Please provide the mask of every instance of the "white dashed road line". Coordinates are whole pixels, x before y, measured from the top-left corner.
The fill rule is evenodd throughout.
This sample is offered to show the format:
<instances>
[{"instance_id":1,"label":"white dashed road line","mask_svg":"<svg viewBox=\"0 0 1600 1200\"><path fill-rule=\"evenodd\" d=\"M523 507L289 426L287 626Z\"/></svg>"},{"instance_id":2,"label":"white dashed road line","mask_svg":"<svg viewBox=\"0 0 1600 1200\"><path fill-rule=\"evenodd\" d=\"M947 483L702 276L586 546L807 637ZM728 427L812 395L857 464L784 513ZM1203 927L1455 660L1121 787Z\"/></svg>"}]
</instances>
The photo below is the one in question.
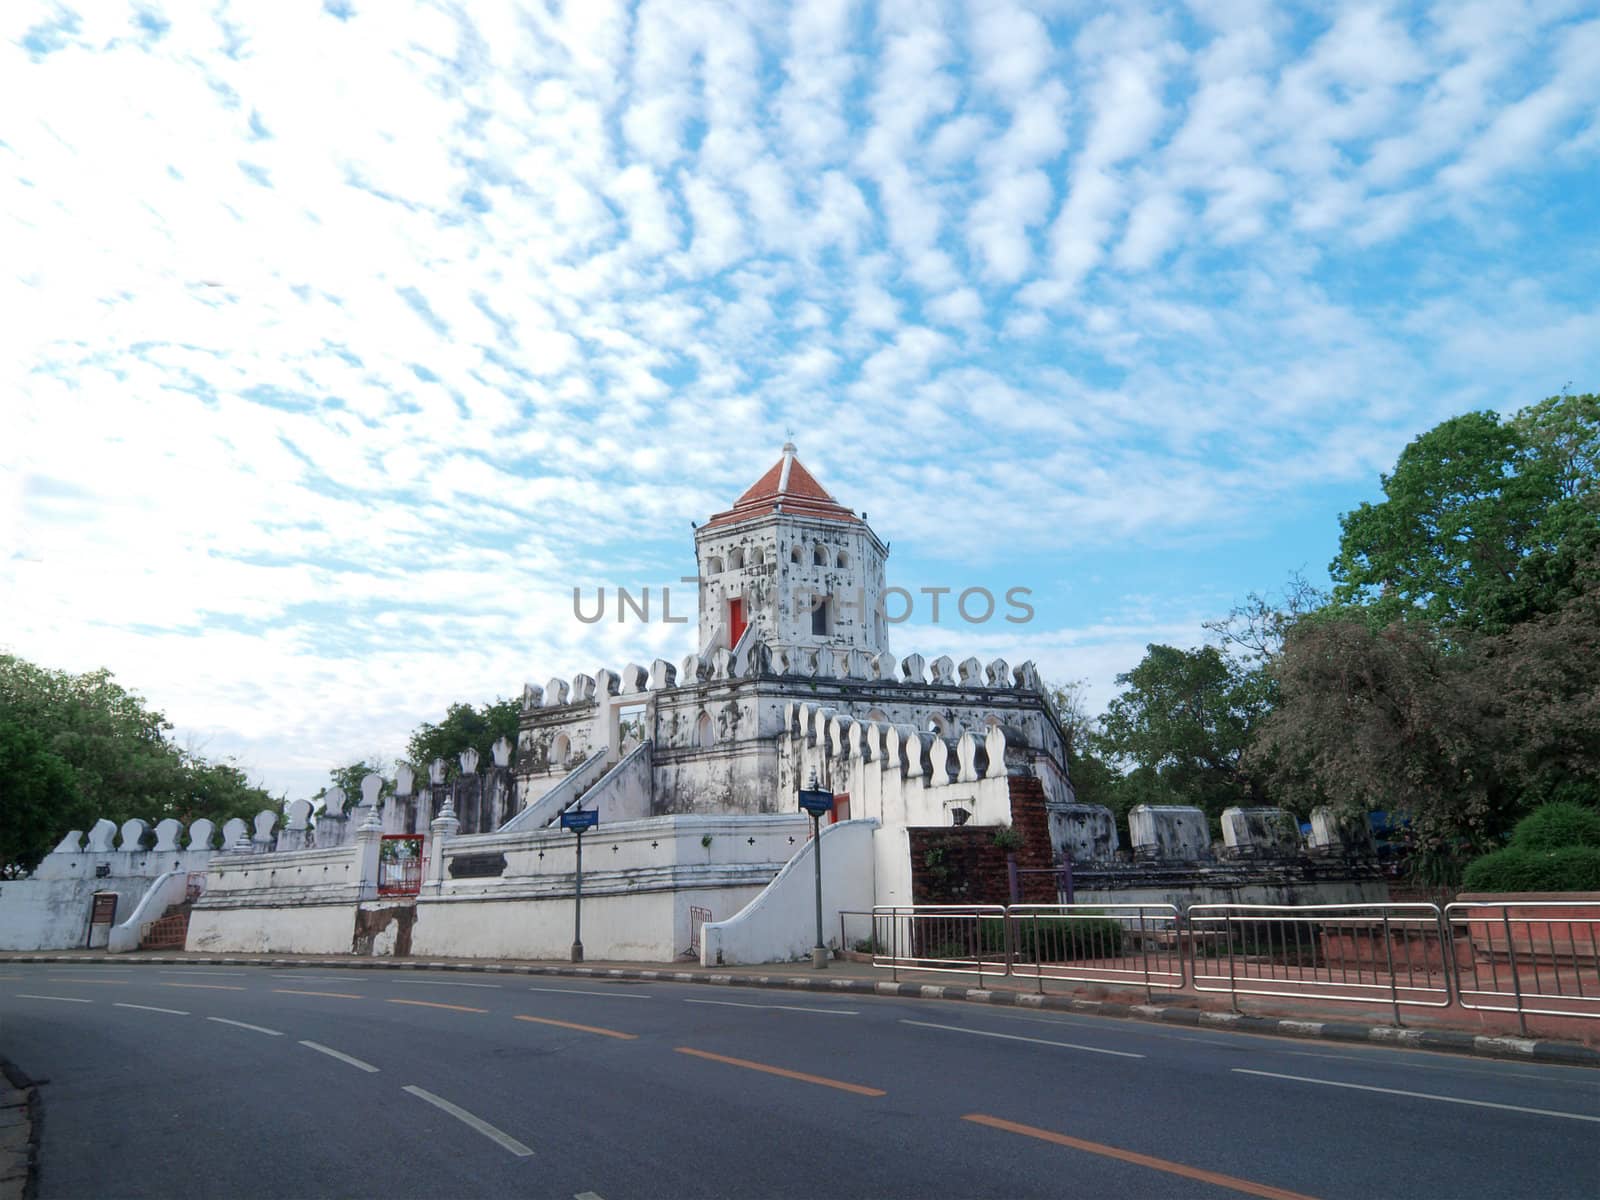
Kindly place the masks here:
<instances>
[{"instance_id":1,"label":"white dashed road line","mask_svg":"<svg viewBox=\"0 0 1600 1200\"><path fill-rule=\"evenodd\" d=\"M298 1044L348 1064L369 1073L378 1073L380 1069L359 1059L318 1043L302 1039Z\"/></svg>"},{"instance_id":2,"label":"white dashed road line","mask_svg":"<svg viewBox=\"0 0 1600 1200\"><path fill-rule=\"evenodd\" d=\"M1600 1123L1600 1116L1573 1113L1396 1089L1239 1068L1234 1068L1232 1072L1242 1074L1413 1098L1566 1119Z\"/></svg>"},{"instance_id":3,"label":"white dashed road line","mask_svg":"<svg viewBox=\"0 0 1600 1200\"><path fill-rule=\"evenodd\" d=\"M152 1011L175 1015L191 1015L188 1011L161 1007L119 1002L114 1002L114 1006L145 1011Z\"/></svg>"},{"instance_id":4,"label":"white dashed road line","mask_svg":"<svg viewBox=\"0 0 1600 1200\"><path fill-rule=\"evenodd\" d=\"M1140 1059L1146 1055L1078 1044L974 1029L963 1027L901 1019L900 1023L918 1027L958 1032L977 1036L1064 1048L1111 1056Z\"/></svg>"},{"instance_id":5,"label":"white dashed road line","mask_svg":"<svg viewBox=\"0 0 1600 1200\"><path fill-rule=\"evenodd\" d=\"M575 989L543 987L528 987L528 991L570 995L591 996L598 996L612 998L646 999L654 997L652 993L588 991Z\"/></svg>"},{"instance_id":6,"label":"white dashed road line","mask_svg":"<svg viewBox=\"0 0 1600 1200\"><path fill-rule=\"evenodd\" d=\"M23 998L78 1003L93 1003L91 999L46 995L16 993L16 998Z\"/></svg>"},{"instance_id":7,"label":"white dashed road line","mask_svg":"<svg viewBox=\"0 0 1600 1200\"><path fill-rule=\"evenodd\" d=\"M282 1036L282 1032L264 1027L225 1018L212 1016L205 1019L215 1022L246 1029L272 1036Z\"/></svg>"},{"instance_id":8,"label":"white dashed road line","mask_svg":"<svg viewBox=\"0 0 1600 1200\"><path fill-rule=\"evenodd\" d=\"M427 1102L459 1120L512 1153L520 1157L530 1157L535 1153L526 1145L473 1114L446 1100L415 1085L406 1085L402 1090Z\"/></svg>"},{"instance_id":9,"label":"white dashed road line","mask_svg":"<svg viewBox=\"0 0 1600 1200\"><path fill-rule=\"evenodd\" d=\"M858 1010L836 1008L809 1007L773 1004L761 1004L708 1000L683 999L683 1003L753 1009L776 1010L833 1015L859 1015Z\"/></svg>"}]
</instances>

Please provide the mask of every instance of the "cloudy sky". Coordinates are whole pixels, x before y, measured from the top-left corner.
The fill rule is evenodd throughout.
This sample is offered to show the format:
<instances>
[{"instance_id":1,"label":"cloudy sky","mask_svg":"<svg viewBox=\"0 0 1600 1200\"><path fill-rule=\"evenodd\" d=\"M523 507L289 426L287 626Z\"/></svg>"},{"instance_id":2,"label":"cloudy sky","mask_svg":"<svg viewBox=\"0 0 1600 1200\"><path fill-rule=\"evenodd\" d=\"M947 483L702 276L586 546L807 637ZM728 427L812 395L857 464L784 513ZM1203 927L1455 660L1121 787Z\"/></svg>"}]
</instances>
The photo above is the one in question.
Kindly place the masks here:
<instances>
[{"instance_id":1,"label":"cloudy sky","mask_svg":"<svg viewBox=\"0 0 1600 1200\"><path fill-rule=\"evenodd\" d=\"M693 626L578 624L571 589L660 586L693 569L690 521L724 507L794 439L808 468L892 542L891 583L1032 588L1031 625L930 623L926 606L893 633L897 652L1035 658L1049 679L1087 678L1101 702L1150 641L1199 642L1200 621L1297 570L1325 580L1340 513L1371 496L1403 443L1447 415L1600 386L1600 20L1592 3L1262 4L536 2L4 3L0 27L0 646L56 668L111 667L211 756L233 755L273 789L303 795L336 763L400 751L410 730L452 701L516 694L523 682L690 651Z\"/></svg>"}]
</instances>

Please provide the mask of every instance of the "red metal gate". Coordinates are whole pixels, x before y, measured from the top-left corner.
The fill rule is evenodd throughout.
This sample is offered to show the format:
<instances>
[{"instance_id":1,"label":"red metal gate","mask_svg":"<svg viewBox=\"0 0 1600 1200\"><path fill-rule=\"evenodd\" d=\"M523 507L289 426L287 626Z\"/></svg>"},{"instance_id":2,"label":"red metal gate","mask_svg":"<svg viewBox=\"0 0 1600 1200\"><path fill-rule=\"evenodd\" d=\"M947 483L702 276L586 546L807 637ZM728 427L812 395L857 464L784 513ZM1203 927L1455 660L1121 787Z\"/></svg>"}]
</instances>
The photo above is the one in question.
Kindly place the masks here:
<instances>
[{"instance_id":1,"label":"red metal gate","mask_svg":"<svg viewBox=\"0 0 1600 1200\"><path fill-rule=\"evenodd\" d=\"M384 835L380 842L378 885L378 895L414 895L419 894L423 875L423 849L424 837L420 835Z\"/></svg>"}]
</instances>

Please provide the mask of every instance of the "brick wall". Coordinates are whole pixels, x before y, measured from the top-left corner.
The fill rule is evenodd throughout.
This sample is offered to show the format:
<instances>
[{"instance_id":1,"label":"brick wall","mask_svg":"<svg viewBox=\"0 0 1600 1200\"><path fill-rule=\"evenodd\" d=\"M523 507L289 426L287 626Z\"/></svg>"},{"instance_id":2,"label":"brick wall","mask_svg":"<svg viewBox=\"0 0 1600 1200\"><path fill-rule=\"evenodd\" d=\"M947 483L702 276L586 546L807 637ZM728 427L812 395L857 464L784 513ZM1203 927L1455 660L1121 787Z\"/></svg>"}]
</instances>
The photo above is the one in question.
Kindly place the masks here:
<instances>
[{"instance_id":1,"label":"brick wall","mask_svg":"<svg viewBox=\"0 0 1600 1200\"><path fill-rule=\"evenodd\" d=\"M994 843L994 827L965 826L961 827L914 827L909 830L912 876L912 902L918 904L1006 904L1010 902L1006 851ZM1037 778L1013 775L1009 780L1012 828L1024 839L1016 854L1018 868L1050 868L1053 864L1043 786ZM1055 879L1047 875L1023 875L1020 880L1023 903L1056 903L1057 897Z\"/></svg>"}]
</instances>

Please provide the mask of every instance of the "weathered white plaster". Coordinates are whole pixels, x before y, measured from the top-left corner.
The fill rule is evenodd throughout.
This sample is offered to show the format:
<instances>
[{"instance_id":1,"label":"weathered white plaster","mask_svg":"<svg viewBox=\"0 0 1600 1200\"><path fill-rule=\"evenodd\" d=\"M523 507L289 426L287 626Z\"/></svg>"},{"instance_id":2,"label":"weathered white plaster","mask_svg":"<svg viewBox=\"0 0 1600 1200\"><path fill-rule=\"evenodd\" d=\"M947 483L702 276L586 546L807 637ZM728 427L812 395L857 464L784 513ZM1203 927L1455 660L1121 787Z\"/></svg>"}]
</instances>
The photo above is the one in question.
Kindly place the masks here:
<instances>
[{"instance_id":1,"label":"weathered white plaster","mask_svg":"<svg viewBox=\"0 0 1600 1200\"><path fill-rule=\"evenodd\" d=\"M815 857L817 840L821 841L823 944L838 950L839 911L870 911L875 901L874 837L877 820L852 820L822 827L820 839L810 839L762 892L730 919L704 925L700 947L700 964L707 966L801 960L816 943Z\"/></svg>"}]
</instances>

